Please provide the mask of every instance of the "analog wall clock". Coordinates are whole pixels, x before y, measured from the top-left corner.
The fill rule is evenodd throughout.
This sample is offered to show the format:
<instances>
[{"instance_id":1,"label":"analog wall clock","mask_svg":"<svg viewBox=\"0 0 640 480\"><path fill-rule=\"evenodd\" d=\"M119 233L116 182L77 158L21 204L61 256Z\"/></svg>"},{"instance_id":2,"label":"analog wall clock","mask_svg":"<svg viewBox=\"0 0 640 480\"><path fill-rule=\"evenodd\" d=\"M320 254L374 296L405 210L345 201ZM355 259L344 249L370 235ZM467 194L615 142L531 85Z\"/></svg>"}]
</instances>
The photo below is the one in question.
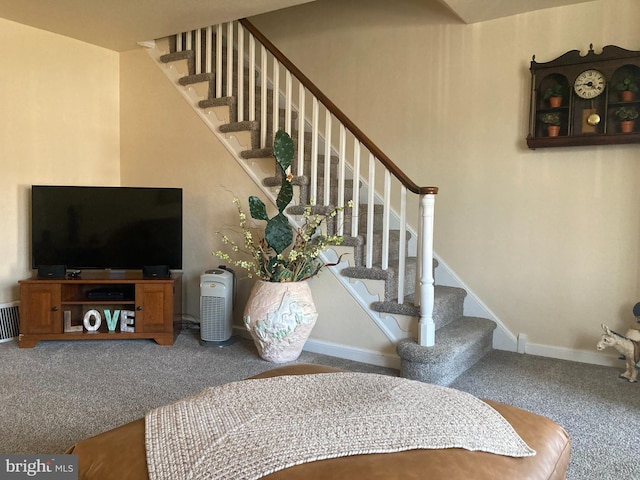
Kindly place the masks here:
<instances>
[{"instance_id":1,"label":"analog wall clock","mask_svg":"<svg viewBox=\"0 0 640 480\"><path fill-rule=\"evenodd\" d=\"M598 70L592 69L588 69L578 75L574 83L574 91L580 98L587 99L591 99L597 97L605 91L606 81L604 74Z\"/></svg>"}]
</instances>

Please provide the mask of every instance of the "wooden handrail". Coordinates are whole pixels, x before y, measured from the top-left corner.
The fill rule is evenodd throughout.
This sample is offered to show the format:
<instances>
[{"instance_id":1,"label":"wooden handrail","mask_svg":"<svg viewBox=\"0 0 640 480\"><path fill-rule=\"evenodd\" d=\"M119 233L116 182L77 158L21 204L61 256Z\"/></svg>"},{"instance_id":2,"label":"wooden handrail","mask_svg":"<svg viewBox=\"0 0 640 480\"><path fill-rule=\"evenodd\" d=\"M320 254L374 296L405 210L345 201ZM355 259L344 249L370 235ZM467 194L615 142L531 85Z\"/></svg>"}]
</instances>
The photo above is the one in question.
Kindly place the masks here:
<instances>
[{"instance_id":1,"label":"wooden handrail","mask_svg":"<svg viewBox=\"0 0 640 480\"><path fill-rule=\"evenodd\" d=\"M416 184L371 140L306 76L267 38L246 18L238 20L277 60L299 80L303 86L315 96L354 136L362 144L410 191L417 194L438 194L438 187L433 186L421 187Z\"/></svg>"}]
</instances>

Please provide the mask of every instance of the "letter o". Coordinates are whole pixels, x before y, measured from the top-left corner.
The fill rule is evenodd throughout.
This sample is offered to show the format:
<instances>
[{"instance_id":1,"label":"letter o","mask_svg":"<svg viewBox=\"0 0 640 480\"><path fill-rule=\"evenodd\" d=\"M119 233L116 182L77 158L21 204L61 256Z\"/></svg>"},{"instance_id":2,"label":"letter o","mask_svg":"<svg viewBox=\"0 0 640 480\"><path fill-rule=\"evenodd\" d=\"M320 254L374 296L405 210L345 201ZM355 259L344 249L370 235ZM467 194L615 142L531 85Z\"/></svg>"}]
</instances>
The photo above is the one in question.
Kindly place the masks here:
<instances>
[{"instance_id":1,"label":"letter o","mask_svg":"<svg viewBox=\"0 0 640 480\"><path fill-rule=\"evenodd\" d=\"M83 319L83 324L85 328L88 332L97 332L101 324L101 315L97 310L93 309L86 312ZM95 321L93 324L90 317L94 317Z\"/></svg>"}]
</instances>

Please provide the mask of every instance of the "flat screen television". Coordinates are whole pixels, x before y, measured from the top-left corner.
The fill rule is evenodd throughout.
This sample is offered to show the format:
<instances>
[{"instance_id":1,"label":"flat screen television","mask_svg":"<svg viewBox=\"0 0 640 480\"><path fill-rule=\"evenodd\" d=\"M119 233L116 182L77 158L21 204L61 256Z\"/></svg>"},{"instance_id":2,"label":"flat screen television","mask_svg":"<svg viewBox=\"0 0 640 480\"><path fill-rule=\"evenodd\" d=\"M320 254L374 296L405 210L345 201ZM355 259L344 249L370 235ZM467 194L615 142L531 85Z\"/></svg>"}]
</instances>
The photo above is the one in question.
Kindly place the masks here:
<instances>
[{"instance_id":1,"label":"flat screen television","mask_svg":"<svg viewBox=\"0 0 640 480\"><path fill-rule=\"evenodd\" d=\"M136 270L148 265L166 265L171 269L182 269L182 188L59 186L32 185L32 220L31 225L32 269L44 265L64 265L71 269L95 269Z\"/></svg>"}]
</instances>

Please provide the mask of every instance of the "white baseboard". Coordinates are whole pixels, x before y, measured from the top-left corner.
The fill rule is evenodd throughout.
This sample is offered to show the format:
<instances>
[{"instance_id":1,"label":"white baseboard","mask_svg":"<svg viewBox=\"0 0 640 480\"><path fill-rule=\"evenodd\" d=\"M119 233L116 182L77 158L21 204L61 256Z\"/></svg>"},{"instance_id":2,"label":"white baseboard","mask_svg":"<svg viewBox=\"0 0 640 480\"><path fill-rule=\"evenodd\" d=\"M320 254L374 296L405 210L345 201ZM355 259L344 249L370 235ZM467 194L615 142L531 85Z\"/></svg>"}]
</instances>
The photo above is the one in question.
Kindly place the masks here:
<instances>
[{"instance_id":1,"label":"white baseboard","mask_svg":"<svg viewBox=\"0 0 640 480\"><path fill-rule=\"evenodd\" d=\"M389 355L369 350L319 340L309 339L304 346L304 350L309 352L322 354L335 357L379 366L389 368L400 369L400 358L395 355Z\"/></svg>"},{"instance_id":2,"label":"white baseboard","mask_svg":"<svg viewBox=\"0 0 640 480\"><path fill-rule=\"evenodd\" d=\"M556 347L547 345L527 343L525 353L535 355L558 359L605 366L623 367L623 362L618 357L618 353L600 353L595 350L595 345L593 351L570 349L562 347Z\"/></svg>"},{"instance_id":3,"label":"white baseboard","mask_svg":"<svg viewBox=\"0 0 640 480\"><path fill-rule=\"evenodd\" d=\"M383 354L383 353L336 343L312 339L309 339L302 350L388 368L400 370L400 358L396 355ZM623 363L615 353L608 353L593 351L571 349L540 344L526 343L525 351L519 353L590 364L612 367L624 367ZM507 351L516 352L506 341L504 345L497 345L494 337L494 349ZM244 328L234 328L234 333L238 334L245 338L251 338Z\"/></svg>"},{"instance_id":4,"label":"white baseboard","mask_svg":"<svg viewBox=\"0 0 640 480\"><path fill-rule=\"evenodd\" d=\"M335 343L310 339L306 343L303 350L307 351L389 368L400 369L400 358L396 356ZM539 344L527 343L525 352L520 353L576 362L613 367L624 367L623 363L616 354L603 353L557 347ZM515 352L509 348L504 349L494 344L494 349Z\"/></svg>"}]
</instances>

